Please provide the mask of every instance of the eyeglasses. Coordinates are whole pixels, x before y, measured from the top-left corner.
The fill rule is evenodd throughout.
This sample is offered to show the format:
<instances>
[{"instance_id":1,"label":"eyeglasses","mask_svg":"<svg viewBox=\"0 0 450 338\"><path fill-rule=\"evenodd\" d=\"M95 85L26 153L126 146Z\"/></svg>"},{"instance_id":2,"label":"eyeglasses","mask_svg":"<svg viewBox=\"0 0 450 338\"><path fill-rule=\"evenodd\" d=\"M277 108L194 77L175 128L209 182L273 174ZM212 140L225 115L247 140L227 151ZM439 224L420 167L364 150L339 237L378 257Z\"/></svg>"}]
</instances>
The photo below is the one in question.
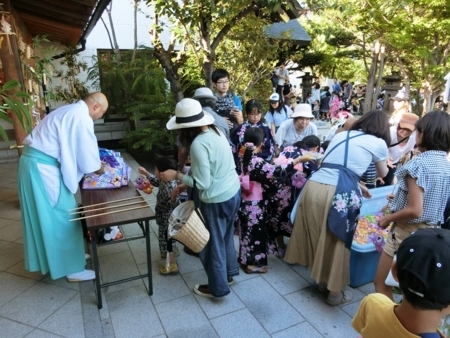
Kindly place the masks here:
<instances>
[{"instance_id":1,"label":"eyeglasses","mask_svg":"<svg viewBox=\"0 0 450 338\"><path fill-rule=\"evenodd\" d=\"M230 82L228 81L220 81L215 83L218 85L228 84Z\"/></svg>"},{"instance_id":2,"label":"eyeglasses","mask_svg":"<svg viewBox=\"0 0 450 338\"><path fill-rule=\"evenodd\" d=\"M260 111L259 113L253 113L247 115L249 116L257 116L261 115Z\"/></svg>"}]
</instances>

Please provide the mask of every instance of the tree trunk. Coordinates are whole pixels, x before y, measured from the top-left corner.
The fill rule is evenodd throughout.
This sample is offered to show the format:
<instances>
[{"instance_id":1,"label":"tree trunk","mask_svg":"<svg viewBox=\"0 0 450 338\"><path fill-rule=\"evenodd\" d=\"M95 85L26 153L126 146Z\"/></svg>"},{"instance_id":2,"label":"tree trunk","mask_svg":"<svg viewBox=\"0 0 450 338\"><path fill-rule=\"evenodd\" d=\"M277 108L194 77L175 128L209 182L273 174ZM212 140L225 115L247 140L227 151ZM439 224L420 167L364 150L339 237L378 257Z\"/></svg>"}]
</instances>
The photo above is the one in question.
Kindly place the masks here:
<instances>
[{"instance_id":1,"label":"tree trunk","mask_svg":"<svg viewBox=\"0 0 450 338\"><path fill-rule=\"evenodd\" d=\"M181 84L173 63L171 59L170 53L165 50L161 44L156 44L158 45L154 45L154 49L153 53L163 68L166 74L166 78L170 85L170 89L176 101L177 102L181 101L184 97Z\"/></svg>"},{"instance_id":2,"label":"tree trunk","mask_svg":"<svg viewBox=\"0 0 450 338\"><path fill-rule=\"evenodd\" d=\"M209 56L208 60L205 60L202 66L205 78L205 86L211 89L212 89L213 85L212 84L212 76L214 64L213 59L214 61L214 51L209 52Z\"/></svg>"},{"instance_id":3,"label":"tree trunk","mask_svg":"<svg viewBox=\"0 0 450 338\"><path fill-rule=\"evenodd\" d=\"M110 24L111 29L111 33L114 45L114 46L113 50L116 57L116 63L120 63L121 62L121 58L119 46L117 42L116 33L115 35L115 30L113 22L111 13L112 5L112 0L109 6L107 7L106 8L107 13Z\"/></svg>"},{"instance_id":4,"label":"tree trunk","mask_svg":"<svg viewBox=\"0 0 450 338\"><path fill-rule=\"evenodd\" d=\"M374 89L374 85L377 72L378 58L378 57L380 53L380 43L376 40L374 47L372 55L372 62L369 71L366 89L365 99L363 111L366 112L370 111L372 108L372 101Z\"/></svg>"},{"instance_id":5,"label":"tree trunk","mask_svg":"<svg viewBox=\"0 0 450 338\"><path fill-rule=\"evenodd\" d=\"M12 80L18 81L21 86L22 90L25 90L21 68L21 64L19 56L16 35L2 35L3 37L0 48L0 57L4 74L4 78L5 82ZM13 112L11 115L13 122L14 131L16 143L19 146L23 145L23 141L28 134L23 128L17 115ZM3 11L11 15L5 15L5 20L10 24L14 31L12 8L9 0L3 0ZM22 147L17 148L19 156L22 154ZM21 89L17 88L13 91L18 91Z\"/></svg>"},{"instance_id":6,"label":"tree trunk","mask_svg":"<svg viewBox=\"0 0 450 338\"><path fill-rule=\"evenodd\" d=\"M135 59L137 50L137 13L139 2L139 0L135 0L134 3L134 47L132 56L131 61L132 63Z\"/></svg>"},{"instance_id":7,"label":"tree trunk","mask_svg":"<svg viewBox=\"0 0 450 338\"><path fill-rule=\"evenodd\" d=\"M384 69L385 51L385 46L381 46L380 55L380 64L378 72L377 83L376 81L374 96L372 100L372 108L376 108L378 97L380 93L381 87L381 83Z\"/></svg>"}]
</instances>

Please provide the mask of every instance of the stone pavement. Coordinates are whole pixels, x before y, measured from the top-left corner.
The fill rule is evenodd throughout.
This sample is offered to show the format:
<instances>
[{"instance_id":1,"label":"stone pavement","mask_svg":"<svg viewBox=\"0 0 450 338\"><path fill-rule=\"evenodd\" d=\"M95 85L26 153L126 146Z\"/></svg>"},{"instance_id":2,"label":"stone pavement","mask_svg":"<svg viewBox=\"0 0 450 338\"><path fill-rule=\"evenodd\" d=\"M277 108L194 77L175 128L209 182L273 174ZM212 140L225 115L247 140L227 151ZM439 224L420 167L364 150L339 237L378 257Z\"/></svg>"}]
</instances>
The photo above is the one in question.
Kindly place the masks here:
<instances>
[{"instance_id":1,"label":"stone pavement","mask_svg":"<svg viewBox=\"0 0 450 338\"><path fill-rule=\"evenodd\" d=\"M344 306L332 307L327 305L323 296L317 292L306 268L297 265L292 267L272 255L269 260L269 273L247 275L243 271L237 276L228 296L218 300L203 298L193 294L192 287L196 284L207 282L206 275L198 258L186 255L182 250L178 260L180 273L163 277L158 271L165 261L159 258L156 223L151 224L152 232L151 236L154 295L149 297L147 291L147 280L138 280L102 289L104 306L102 310L97 309L93 282L69 283L63 278L55 281L38 273L30 273L24 269L22 237L17 189L17 162L0 164L0 268L0 337L50 338L55 337L196 337L276 337L358 337L357 333L351 328L351 320L363 296L374 291L372 283L353 290L354 301ZM145 244L143 239L99 248L101 275L105 282L146 272ZM125 236L139 234L141 230L137 224L130 224L122 227ZM128 154L124 154L125 159L133 168L132 178L136 178L138 165Z\"/></svg>"}]
</instances>

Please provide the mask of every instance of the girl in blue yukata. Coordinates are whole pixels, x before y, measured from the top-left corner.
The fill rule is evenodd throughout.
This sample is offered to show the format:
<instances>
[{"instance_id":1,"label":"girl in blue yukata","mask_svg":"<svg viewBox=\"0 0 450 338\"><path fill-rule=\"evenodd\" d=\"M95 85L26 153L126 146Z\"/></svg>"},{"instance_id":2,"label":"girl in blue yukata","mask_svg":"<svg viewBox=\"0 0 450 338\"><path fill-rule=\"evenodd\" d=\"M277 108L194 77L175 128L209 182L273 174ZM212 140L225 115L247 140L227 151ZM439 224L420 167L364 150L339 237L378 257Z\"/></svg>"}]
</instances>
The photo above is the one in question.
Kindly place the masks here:
<instances>
[{"instance_id":1,"label":"girl in blue yukata","mask_svg":"<svg viewBox=\"0 0 450 338\"><path fill-rule=\"evenodd\" d=\"M178 205L179 201L177 195L171 192L177 188L178 180L171 180L166 182L160 179L160 173L170 169L177 170L177 163L173 158L165 157L161 157L156 160L155 167L155 173L154 175L150 173L143 167L139 167L138 171L140 175L145 175L152 185L159 188L157 195L157 200L155 208L156 223L157 223L159 230L159 246L161 257L166 259L166 263L164 267L160 269L160 274L170 274L178 271L178 266L174 257L179 255L179 252L175 245L173 240L169 238L167 233L169 222L168 224L169 218L174 208Z\"/></svg>"},{"instance_id":2,"label":"girl in blue yukata","mask_svg":"<svg viewBox=\"0 0 450 338\"><path fill-rule=\"evenodd\" d=\"M447 156L450 151L450 115L442 111L433 111L426 114L416 122L416 144L421 153L398 169L395 174L398 181L398 189L394 196L388 196L390 213L379 220L379 227L386 228L393 221L393 225L379 261L378 268L374 282L376 292L384 294L393 300L392 288L385 283L392 264L394 255L401 242L413 232L419 228L434 227L441 227L444 223L444 213L446 202L450 196L450 165Z\"/></svg>"},{"instance_id":3,"label":"girl in blue yukata","mask_svg":"<svg viewBox=\"0 0 450 338\"><path fill-rule=\"evenodd\" d=\"M270 238L268 233L269 217L268 206L270 197L276 194L278 188L276 184L276 178L291 174L296 171L295 167L298 163L310 160L308 156L300 156L290 162L277 166L272 165L257 155L261 148L264 137L264 133L259 127L251 127L245 131L244 138L244 143L245 151L239 162L240 169L241 195L241 204L237 215L238 223L240 227L240 245L238 261L246 273L264 273L268 271L267 255L275 253L276 249L274 237Z\"/></svg>"}]
</instances>

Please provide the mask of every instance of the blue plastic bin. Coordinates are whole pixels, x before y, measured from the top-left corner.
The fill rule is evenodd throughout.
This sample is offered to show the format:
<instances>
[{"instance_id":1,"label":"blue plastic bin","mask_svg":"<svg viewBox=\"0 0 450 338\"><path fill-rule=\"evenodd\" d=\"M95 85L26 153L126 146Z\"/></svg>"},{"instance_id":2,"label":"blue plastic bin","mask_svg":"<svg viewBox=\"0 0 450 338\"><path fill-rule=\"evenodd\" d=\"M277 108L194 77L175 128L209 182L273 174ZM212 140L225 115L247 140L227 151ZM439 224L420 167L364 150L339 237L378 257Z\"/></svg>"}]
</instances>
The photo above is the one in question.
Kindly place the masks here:
<instances>
[{"instance_id":1,"label":"blue plastic bin","mask_svg":"<svg viewBox=\"0 0 450 338\"><path fill-rule=\"evenodd\" d=\"M375 276L378 263L381 253L375 250L375 246L371 243L363 245L353 242L351 247L350 266L350 287L357 287L372 282ZM387 203L386 197L393 192L393 186L388 186L379 188L371 189L372 197L371 199L363 199L360 216L364 216L371 213L381 212L381 210Z\"/></svg>"}]
</instances>

